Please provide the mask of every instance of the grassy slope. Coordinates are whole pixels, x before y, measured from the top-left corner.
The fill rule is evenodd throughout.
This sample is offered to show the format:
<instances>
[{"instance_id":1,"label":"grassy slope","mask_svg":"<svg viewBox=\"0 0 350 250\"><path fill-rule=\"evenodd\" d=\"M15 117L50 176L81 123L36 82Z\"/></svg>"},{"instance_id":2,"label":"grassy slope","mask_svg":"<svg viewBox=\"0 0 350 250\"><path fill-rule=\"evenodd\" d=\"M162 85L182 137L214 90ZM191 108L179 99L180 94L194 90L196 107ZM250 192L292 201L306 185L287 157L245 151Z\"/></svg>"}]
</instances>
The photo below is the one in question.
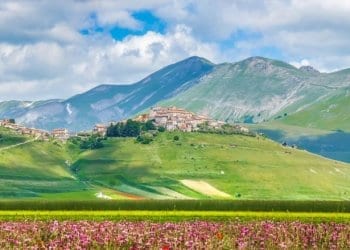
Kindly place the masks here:
<instances>
[{"instance_id":1,"label":"grassy slope","mask_svg":"<svg viewBox=\"0 0 350 250\"><path fill-rule=\"evenodd\" d=\"M5 147L20 143L24 142L28 139L26 137L18 135L16 135L8 130L2 127L0 127L0 149Z\"/></svg>"},{"instance_id":2,"label":"grassy slope","mask_svg":"<svg viewBox=\"0 0 350 250\"><path fill-rule=\"evenodd\" d=\"M140 197L162 199L175 198L219 198L214 195L209 197L181 184L180 180L190 180L205 181L221 191L228 193L234 198L238 194L242 195L241 199L348 199L350 191L349 183L350 175L349 165L329 160L298 150L285 148L267 139L235 135L231 136L192 133L160 133L155 141L148 145L136 144L133 138L123 138L109 139L103 149L81 152L74 145L49 142L33 142L0 152L0 197L28 197L39 196L46 199L94 199L97 191L116 199L125 198L136 199ZM72 162L77 171L74 177L66 161ZM175 134L179 135L180 139L177 143L173 139ZM8 137L12 136L9 132Z\"/></svg>"},{"instance_id":3,"label":"grassy slope","mask_svg":"<svg viewBox=\"0 0 350 250\"><path fill-rule=\"evenodd\" d=\"M342 130L350 132L350 116L348 115L348 111L350 104L350 89L346 90L343 89L336 94L329 98L322 100L311 106L301 111L286 117L280 122L291 125L295 125L308 128L315 128L327 130Z\"/></svg>"},{"instance_id":4,"label":"grassy slope","mask_svg":"<svg viewBox=\"0 0 350 250\"><path fill-rule=\"evenodd\" d=\"M186 195L190 197L205 198L205 196L190 190L179 183L181 179L203 180L220 190L232 195L241 194L243 199L348 199L350 192L350 170L349 165L325 159L300 150L285 148L267 139L242 136L229 136L191 133L164 133L158 136L155 142L149 145L136 144L133 139L112 139L108 140L106 147L100 150L84 152L75 164L80 178L88 180L93 180L101 184L123 191L154 198L164 198L158 187L165 187ZM180 135L180 142L173 142L174 134ZM154 195L158 189L158 194Z\"/></svg>"},{"instance_id":5,"label":"grassy slope","mask_svg":"<svg viewBox=\"0 0 350 250\"><path fill-rule=\"evenodd\" d=\"M57 143L36 141L6 150L0 151L0 197L31 197L40 195L43 193L57 193L78 190L82 190L86 187L81 183L76 181L69 171L65 160L72 161L65 145ZM7 135L10 141L18 143L16 136L7 131Z\"/></svg>"}]
</instances>

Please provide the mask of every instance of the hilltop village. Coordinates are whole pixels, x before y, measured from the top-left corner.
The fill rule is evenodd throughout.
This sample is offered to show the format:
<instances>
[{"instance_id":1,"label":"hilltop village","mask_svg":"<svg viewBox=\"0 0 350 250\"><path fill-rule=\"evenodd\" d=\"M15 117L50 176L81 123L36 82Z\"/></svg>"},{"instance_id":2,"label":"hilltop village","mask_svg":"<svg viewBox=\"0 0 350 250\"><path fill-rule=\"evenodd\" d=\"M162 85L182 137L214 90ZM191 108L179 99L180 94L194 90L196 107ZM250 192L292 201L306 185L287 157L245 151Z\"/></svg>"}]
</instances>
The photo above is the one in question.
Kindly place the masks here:
<instances>
[{"instance_id":1,"label":"hilltop village","mask_svg":"<svg viewBox=\"0 0 350 250\"><path fill-rule=\"evenodd\" d=\"M53 138L61 140L65 140L69 139L70 135L68 130L63 128L61 128L55 129L50 132L44 130L33 128L28 128L22 125L18 124L16 124L14 119L2 119L4 120L0 120L0 126L3 127L7 128L17 133L18 134L36 137L36 138L41 139L46 139Z\"/></svg>"},{"instance_id":2,"label":"hilltop village","mask_svg":"<svg viewBox=\"0 0 350 250\"><path fill-rule=\"evenodd\" d=\"M225 125L225 122L215 120L203 115L198 115L181 108L173 107L153 107L148 114L142 114L131 120L142 122L153 121L153 124L157 127L163 127L165 130L172 131L176 130L186 132L193 132L199 130L199 125L205 124L208 127L212 129L218 129ZM68 139L72 136L76 136L76 134L72 134L65 128L58 128L51 131L52 132L34 128L28 128L20 124L16 124L14 119L4 119L0 121L0 126L10 129L19 134L36 137L42 139L47 139L52 138L64 141ZM91 132L102 136L106 135L109 126L115 124L115 122L111 122L107 124L96 124ZM236 129L244 133L248 133L250 129L239 125L235 125ZM128 121L123 119L122 123L126 123Z\"/></svg>"}]
</instances>

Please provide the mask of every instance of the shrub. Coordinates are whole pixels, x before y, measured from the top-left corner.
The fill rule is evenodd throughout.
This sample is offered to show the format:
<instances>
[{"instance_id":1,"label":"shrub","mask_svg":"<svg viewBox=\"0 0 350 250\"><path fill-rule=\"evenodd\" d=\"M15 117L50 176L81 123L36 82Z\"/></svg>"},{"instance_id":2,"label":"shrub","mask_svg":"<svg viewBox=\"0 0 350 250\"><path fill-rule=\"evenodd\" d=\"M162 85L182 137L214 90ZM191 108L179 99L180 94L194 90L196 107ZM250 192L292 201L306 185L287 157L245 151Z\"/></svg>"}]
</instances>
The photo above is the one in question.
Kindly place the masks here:
<instances>
[{"instance_id":1,"label":"shrub","mask_svg":"<svg viewBox=\"0 0 350 250\"><path fill-rule=\"evenodd\" d=\"M138 142L142 144L150 144L153 140L153 135L150 133L144 133L140 135L136 138L136 142Z\"/></svg>"},{"instance_id":2,"label":"shrub","mask_svg":"<svg viewBox=\"0 0 350 250\"><path fill-rule=\"evenodd\" d=\"M154 125L153 120L149 120L142 125L142 130L145 131L156 130L156 126Z\"/></svg>"},{"instance_id":3,"label":"shrub","mask_svg":"<svg viewBox=\"0 0 350 250\"><path fill-rule=\"evenodd\" d=\"M104 147L103 141L102 143L103 138L95 135L93 135L86 139L81 141L80 146L81 149L89 149L93 150L94 149L98 149Z\"/></svg>"},{"instance_id":4,"label":"shrub","mask_svg":"<svg viewBox=\"0 0 350 250\"><path fill-rule=\"evenodd\" d=\"M158 126L158 131L161 132L165 132L166 131L165 127L160 126L159 128Z\"/></svg>"},{"instance_id":5,"label":"shrub","mask_svg":"<svg viewBox=\"0 0 350 250\"><path fill-rule=\"evenodd\" d=\"M178 141L180 139L178 135L175 135L173 139L174 141Z\"/></svg>"}]
</instances>

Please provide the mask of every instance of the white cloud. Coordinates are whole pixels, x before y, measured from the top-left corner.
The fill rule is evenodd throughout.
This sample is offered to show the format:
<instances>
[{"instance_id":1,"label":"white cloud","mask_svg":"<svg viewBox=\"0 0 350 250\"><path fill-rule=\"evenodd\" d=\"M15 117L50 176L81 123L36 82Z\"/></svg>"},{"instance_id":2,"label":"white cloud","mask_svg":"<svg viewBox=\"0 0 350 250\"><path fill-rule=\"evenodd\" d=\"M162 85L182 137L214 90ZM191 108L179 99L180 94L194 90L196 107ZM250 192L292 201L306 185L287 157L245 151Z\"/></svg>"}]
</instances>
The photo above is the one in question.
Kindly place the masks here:
<instances>
[{"instance_id":1,"label":"white cloud","mask_svg":"<svg viewBox=\"0 0 350 250\"><path fill-rule=\"evenodd\" d=\"M183 0L169 1L157 0L101 1L97 0L83 1L51 1L47 0L39 1L2 0L0 4L0 100L11 99L38 99L70 96L101 83L132 83L168 64L192 55L203 56L215 62L234 61L265 52L264 47L272 47L281 52L280 58L298 66L309 64L322 71L329 71L350 67L350 34L347 29L350 25L350 1L316 0L301 1L295 0L272 1L248 0L221 0L214 3L210 0ZM107 32L97 33L91 36L83 36L78 31L83 29L92 30L97 26L111 27L118 26L135 30L141 30L144 24L132 15L133 11L150 10L167 23L167 31L163 34L150 31L142 35L126 37L123 41L114 41Z\"/></svg>"},{"instance_id":2,"label":"white cloud","mask_svg":"<svg viewBox=\"0 0 350 250\"><path fill-rule=\"evenodd\" d=\"M156 9L157 13L164 18L175 24L181 22L192 28L195 36L206 41L213 41L219 43L224 40L234 37L239 39L229 48L225 48L225 53L229 52L231 60L238 60L245 56L255 55L256 51L264 51L264 47L274 47L282 52L281 59L288 61L299 61L306 56L316 66L327 71L350 67L349 61L350 49L348 45L350 41L350 35L348 31L350 26L350 2L339 0L310 0L306 1L294 0L271 1L251 0L239 0L235 1L227 0L216 1L215 6L211 0L191 1L179 0L174 5ZM253 33L260 34L260 37L251 38L240 35L242 31L246 33Z\"/></svg>"},{"instance_id":3,"label":"white cloud","mask_svg":"<svg viewBox=\"0 0 350 250\"><path fill-rule=\"evenodd\" d=\"M293 61L289 62L290 64L298 68L302 67L303 66L311 66L311 64L307 59L303 59L300 61Z\"/></svg>"},{"instance_id":4,"label":"white cloud","mask_svg":"<svg viewBox=\"0 0 350 250\"><path fill-rule=\"evenodd\" d=\"M41 42L23 45L17 44L12 45L0 43L0 63L1 69L0 86L7 86L0 88L1 99L33 99L68 97L103 83L130 83L140 80L148 74L159 69L164 66L192 55L199 55L215 61L219 56L219 49L213 44L200 42L192 36L191 29L183 25L179 25L167 33L161 34L150 31L142 36L130 36L121 41L115 41L110 38L103 38L96 40L92 37L87 36L76 40L72 39L76 43ZM12 88L8 87L12 84Z\"/></svg>"}]
</instances>

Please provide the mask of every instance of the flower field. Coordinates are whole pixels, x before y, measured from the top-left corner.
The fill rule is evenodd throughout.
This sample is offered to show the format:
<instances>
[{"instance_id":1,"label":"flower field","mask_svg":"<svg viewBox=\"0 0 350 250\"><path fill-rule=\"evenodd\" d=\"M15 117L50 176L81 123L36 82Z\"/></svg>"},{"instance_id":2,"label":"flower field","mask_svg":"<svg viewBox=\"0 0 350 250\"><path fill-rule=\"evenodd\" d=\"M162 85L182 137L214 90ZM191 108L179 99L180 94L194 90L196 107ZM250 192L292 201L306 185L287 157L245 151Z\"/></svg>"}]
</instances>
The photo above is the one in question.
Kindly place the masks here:
<instances>
[{"instance_id":1,"label":"flower field","mask_svg":"<svg viewBox=\"0 0 350 250\"><path fill-rule=\"evenodd\" d=\"M350 224L338 223L308 223L295 221L291 222L258 221L242 222L235 221L227 222L192 221L175 222L125 221L114 222L110 221L34 221L8 222L2 221L0 225L0 249L43 249L153 249L273 249L348 249L350 245Z\"/></svg>"}]
</instances>

